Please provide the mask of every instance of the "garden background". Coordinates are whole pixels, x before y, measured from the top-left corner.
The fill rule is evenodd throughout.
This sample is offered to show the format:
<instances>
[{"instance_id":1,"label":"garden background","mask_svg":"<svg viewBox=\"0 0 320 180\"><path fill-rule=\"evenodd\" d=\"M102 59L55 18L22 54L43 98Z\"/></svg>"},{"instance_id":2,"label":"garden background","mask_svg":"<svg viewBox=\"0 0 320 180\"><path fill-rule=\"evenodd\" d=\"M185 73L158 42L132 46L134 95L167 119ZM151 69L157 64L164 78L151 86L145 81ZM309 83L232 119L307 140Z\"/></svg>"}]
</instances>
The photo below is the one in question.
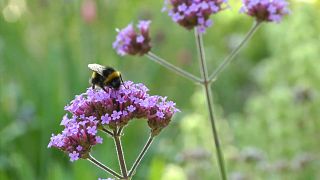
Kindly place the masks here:
<instances>
[{"instance_id":1,"label":"garden background","mask_svg":"<svg viewBox=\"0 0 320 180\"><path fill-rule=\"evenodd\" d=\"M142 0L137 1L115 0L84 1L68 0L59 1L39 0L0 0L0 180L22 179L26 180L41 179L55 180L66 179L96 179L100 177L110 177L87 161L81 160L71 163L66 155L56 149L47 149L51 134L62 130L60 122L64 113L63 107L89 86L88 81L91 73L87 66L90 62L112 66L121 71L124 79L146 84L150 90L150 94L158 94L176 102L181 112L176 115L171 123L155 140L133 179L168 180L201 179L219 179L219 174L211 132L202 87L167 70L144 57L118 56L112 47L116 34L115 28L122 28L131 22L137 23L139 19L151 19L152 51L176 65L194 74L200 76L193 32L185 30L174 23L166 13L161 13L163 0L152 1ZM229 178L234 179L291 179L312 180L320 179L319 162L320 142L320 64L319 60L320 44L320 2L316 0L292 0L290 3L291 15L286 17L280 24L263 24L251 40L236 58L238 59L225 70L213 85L215 111ZM237 12L242 2L233 0L229 2L232 8L213 16L214 26L208 29L204 37L205 47L210 73L219 63L242 39L253 23L253 19ZM148 137L147 124L136 120L124 132L123 145L129 168ZM118 171L117 159L111 138L104 137L104 144L94 147L93 152L95 157Z\"/></svg>"}]
</instances>

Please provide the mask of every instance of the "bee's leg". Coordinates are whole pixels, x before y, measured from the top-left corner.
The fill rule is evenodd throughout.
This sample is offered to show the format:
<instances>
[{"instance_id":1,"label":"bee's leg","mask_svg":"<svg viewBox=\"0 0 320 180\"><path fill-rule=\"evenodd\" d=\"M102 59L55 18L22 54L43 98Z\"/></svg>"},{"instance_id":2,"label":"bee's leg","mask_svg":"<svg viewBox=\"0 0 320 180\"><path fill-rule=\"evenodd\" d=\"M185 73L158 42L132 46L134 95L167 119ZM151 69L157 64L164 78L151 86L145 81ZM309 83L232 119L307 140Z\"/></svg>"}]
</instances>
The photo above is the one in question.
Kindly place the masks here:
<instances>
[{"instance_id":1,"label":"bee's leg","mask_svg":"<svg viewBox=\"0 0 320 180\"><path fill-rule=\"evenodd\" d=\"M102 85L101 88L102 90L103 88L104 92L108 93L108 92Z\"/></svg>"},{"instance_id":2,"label":"bee's leg","mask_svg":"<svg viewBox=\"0 0 320 180\"><path fill-rule=\"evenodd\" d=\"M95 84L92 84L92 89L95 89Z\"/></svg>"},{"instance_id":3,"label":"bee's leg","mask_svg":"<svg viewBox=\"0 0 320 180\"><path fill-rule=\"evenodd\" d=\"M105 90L103 91L107 93L109 92L105 89L107 88L104 88L104 84L103 83L99 83L101 84L98 86L100 86L102 90Z\"/></svg>"},{"instance_id":4,"label":"bee's leg","mask_svg":"<svg viewBox=\"0 0 320 180\"><path fill-rule=\"evenodd\" d=\"M125 85L121 75L120 73L120 79L123 85L126 89L128 89Z\"/></svg>"}]
</instances>

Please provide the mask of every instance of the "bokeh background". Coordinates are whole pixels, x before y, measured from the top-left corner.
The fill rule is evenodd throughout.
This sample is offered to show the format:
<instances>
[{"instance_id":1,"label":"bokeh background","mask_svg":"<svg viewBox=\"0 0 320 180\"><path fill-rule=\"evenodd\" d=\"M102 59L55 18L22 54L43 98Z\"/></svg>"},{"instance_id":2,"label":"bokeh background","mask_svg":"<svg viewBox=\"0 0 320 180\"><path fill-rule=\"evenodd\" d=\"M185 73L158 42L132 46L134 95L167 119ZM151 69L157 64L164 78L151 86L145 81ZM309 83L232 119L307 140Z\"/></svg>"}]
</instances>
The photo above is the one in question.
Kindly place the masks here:
<instances>
[{"instance_id":1,"label":"bokeh background","mask_svg":"<svg viewBox=\"0 0 320 180\"><path fill-rule=\"evenodd\" d=\"M87 67L87 63L98 63L112 66L121 71L125 79L146 84L150 89L150 93L165 96L176 102L181 111L155 141L138 170L134 179L167 180L182 180L187 179L200 180L219 179L219 174L205 100L201 87L167 70L144 57L119 57L111 47L117 33L114 28L122 28L131 22L137 23L138 19L151 19L152 51L174 64L199 76L199 70L193 32L187 31L171 21L170 17L160 11L163 4L162 0L153 1L141 0L136 1L118 0L63 0L59 1L39 0L0 0L0 179L49 180L72 179L93 179L110 177L87 161L81 160L71 163L66 155L56 149L47 149L51 133L59 133L63 129L59 124L64 113L63 107L77 95L85 91L91 73ZM316 0L291 0L290 5L292 12L281 24L264 24L237 57L236 61L223 72L213 86L217 122L227 167L229 178L234 180L281 179L313 180L320 179L319 163L320 139L320 64L319 60L320 44L320 2ZM204 41L210 71L239 43L253 23L251 18L239 13L240 1L230 0L232 8L213 17L216 24L205 33ZM148 136L148 126L142 121L135 121L126 128L123 143L128 166L132 164ZM93 150L94 156L114 169L119 170L112 139L105 137L104 144L96 146Z\"/></svg>"}]
</instances>

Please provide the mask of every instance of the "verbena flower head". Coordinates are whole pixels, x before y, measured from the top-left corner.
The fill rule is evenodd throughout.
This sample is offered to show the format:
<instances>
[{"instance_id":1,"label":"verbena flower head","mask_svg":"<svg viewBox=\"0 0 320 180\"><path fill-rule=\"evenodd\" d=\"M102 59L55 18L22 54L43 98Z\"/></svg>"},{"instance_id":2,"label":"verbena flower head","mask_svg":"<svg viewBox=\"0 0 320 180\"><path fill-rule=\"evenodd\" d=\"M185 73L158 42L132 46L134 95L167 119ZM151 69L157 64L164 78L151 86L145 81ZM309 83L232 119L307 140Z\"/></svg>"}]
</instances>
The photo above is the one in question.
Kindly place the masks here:
<instances>
[{"instance_id":1,"label":"verbena flower head","mask_svg":"<svg viewBox=\"0 0 320 180\"><path fill-rule=\"evenodd\" d=\"M116 40L113 44L113 48L116 49L117 53L122 56L127 55L125 54L134 55L142 55L147 53L150 51L151 47L150 43L151 39L149 35L149 28L151 21L140 21L137 26L137 27L139 31L137 33L135 30L133 26L133 24L129 24L128 26L123 29L118 31L118 36L117 34Z\"/></svg>"},{"instance_id":2,"label":"verbena flower head","mask_svg":"<svg viewBox=\"0 0 320 180\"><path fill-rule=\"evenodd\" d=\"M117 90L105 86L106 91L99 89L88 88L86 92L76 96L69 105L65 106L65 110L69 111L72 115L70 119L66 114L60 123L66 128L60 134L52 136L48 146L57 148L65 152L69 155L71 161L74 161L80 158L87 158L92 147L97 144L102 143L102 138L97 135L98 129L105 127L115 130L116 129L124 126L131 120L135 118L142 118L147 119L149 127L150 127L152 136L158 135L162 129L168 125L174 113L179 111L175 106L174 102L166 100L166 97L156 96L150 96L148 93L148 88L144 85L140 83L135 85L132 81L127 81Z\"/></svg>"},{"instance_id":3,"label":"verbena flower head","mask_svg":"<svg viewBox=\"0 0 320 180\"><path fill-rule=\"evenodd\" d=\"M61 123L65 128L62 133L55 135L53 133L51 139L47 147L54 147L59 149L67 153L70 157L70 161L74 161L80 158L87 158L92 146L102 143L102 138L97 135L97 126L99 121L93 116L86 117L82 115L83 116L77 116L75 115L70 118L66 115L62 119Z\"/></svg>"},{"instance_id":4,"label":"verbena flower head","mask_svg":"<svg viewBox=\"0 0 320 180\"><path fill-rule=\"evenodd\" d=\"M200 33L204 33L206 29L212 25L212 21L209 19L211 14L215 14L219 12L227 7L227 0L165 0L165 6L163 10L167 10L168 10L168 15L171 16L172 20L182 26L189 30L195 28L193 27L197 27ZM169 5L168 9L167 8Z\"/></svg>"},{"instance_id":5,"label":"verbena flower head","mask_svg":"<svg viewBox=\"0 0 320 180\"><path fill-rule=\"evenodd\" d=\"M101 125L105 125L112 129L117 126L120 127L125 126L132 118L144 118L149 120L147 121L157 121L156 126L164 127L164 122L168 123L174 113L178 111L175 105L172 101L166 101L166 97L156 96L150 96L148 93L148 88L144 85L140 83L136 84L130 81L127 81L117 90L105 86L106 91L99 89L88 88L86 92L75 97L75 99L64 109L77 116L95 117Z\"/></svg>"},{"instance_id":6,"label":"verbena flower head","mask_svg":"<svg viewBox=\"0 0 320 180\"><path fill-rule=\"evenodd\" d=\"M288 6L288 2L285 0L243 0L243 5L240 10L240 12L248 14L250 16L255 17L257 21L277 22L278 23L281 21L283 16L289 14L290 12L287 6Z\"/></svg>"}]
</instances>

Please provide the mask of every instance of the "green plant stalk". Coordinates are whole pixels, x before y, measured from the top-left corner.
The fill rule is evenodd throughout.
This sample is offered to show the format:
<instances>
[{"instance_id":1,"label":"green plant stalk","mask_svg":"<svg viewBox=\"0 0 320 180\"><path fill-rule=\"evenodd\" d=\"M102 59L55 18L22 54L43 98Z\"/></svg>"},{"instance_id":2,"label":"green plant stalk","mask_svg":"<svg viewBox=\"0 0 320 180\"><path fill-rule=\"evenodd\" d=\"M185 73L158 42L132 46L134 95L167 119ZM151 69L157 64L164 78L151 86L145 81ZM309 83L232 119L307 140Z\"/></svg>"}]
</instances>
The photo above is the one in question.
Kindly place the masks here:
<instances>
[{"instance_id":1,"label":"green plant stalk","mask_svg":"<svg viewBox=\"0 0 320 180\"><path fill-rule=\"evenodd\" d=\"M117 131L115 129L113 137L116 147L117 154L118 158L118 161L120 166L121 172L123 176L124 179L128 179L127 171L124 155L121 143L120 136L117 135Z\"/></svg>"},{"instance_id":2,"label":"green plant stalk","mask_svg":"<svg viewBox=\"0 0 320 180\"><path fill-rule=\"evenodd\" d=\"M123 129L123 127L120 127L118 130L117 135L120 136L121 136L122 131Z\"/></svg>"},{"instance_id":3,"label":"green plant stalk","mask_svg":"<svg viewBox=\"0 0 320 180\"><path fill-rule=\"evenodd\" d=\"M132 177L135 172L136 169L145 155L147 151L152 143L154 139L154 137L150 135L146 143L138 156L129 172L129 175L127 176Z\"/></svg>"},{"instance_id":4,"label":"green plant stalk","mask_svg":"<svg viewBox=\"0 0 320 180\"><path fill-rule=\"evenodd\" d=\"M93 157L89 154L89 157L86 159L98 167L117 178L122 179L123 177L113 170L100 162Z\"/></svg>"},{"instance_id":5,"label":"green plant stalk","mask_svg":"<svg viewBox=\"0 0 320 180\"><path fill-rule=\"evenodd\" d=\"M202 83L201 79L190 73L174 65L163 59L159 57L153 53L152 52L148 52L146 55L149 59L161 65L177 74L190 80L197 83Z\"/></svg>"},{"instance_id":6,"label":"green plant stalk","mask_svg":"<svg viewBox=\"0 0 320 180\"><path fill-rule=\"evenodd\" d=\"M102 131L112 137L113 137L113 133L107 129L103 127L101 130Z\"/></svg>"},{"instance_id":7,"label":"green plant stalk","mask_svg":"<svg viewBox=\"0 0 320 180\"><path fill-rule=\"evenodd\" d=\"M216 154L218 161L219 168L221 177L223 180L227 180L226 169L225 169L223 153L221 149L219 138L215 123L215 119L213 109L213 101L211 89L210 90L211 85L209 81L208 76L206 62L204 48L202 40L202 35L197 32L196 27L195 30L195 36L199 57L199 61L201 74L203 79L203 83L202 84L204 88L206 97L209 114L209 118L210 118L212 132L213 134L214 142L216 149Z\"/></svg>"},{"instance_id":8,"label":"green plant stalk","mask_svg":"<svg viewBox=\"0 0 320 180\"><path fill-rule=\"evenodd\" d=\"M209 82L210 82L214 81L219 74L220 73L225 69L227 65L231 63L232 60L234 60L234 58L239 52L246 43L246 42L250 40L253 35L260 26L261 22L255 21L253 25L249 31L246 35L245 37L235 49L226 57L218 67L209 77Z\"/></svg>"}]
</instances>

